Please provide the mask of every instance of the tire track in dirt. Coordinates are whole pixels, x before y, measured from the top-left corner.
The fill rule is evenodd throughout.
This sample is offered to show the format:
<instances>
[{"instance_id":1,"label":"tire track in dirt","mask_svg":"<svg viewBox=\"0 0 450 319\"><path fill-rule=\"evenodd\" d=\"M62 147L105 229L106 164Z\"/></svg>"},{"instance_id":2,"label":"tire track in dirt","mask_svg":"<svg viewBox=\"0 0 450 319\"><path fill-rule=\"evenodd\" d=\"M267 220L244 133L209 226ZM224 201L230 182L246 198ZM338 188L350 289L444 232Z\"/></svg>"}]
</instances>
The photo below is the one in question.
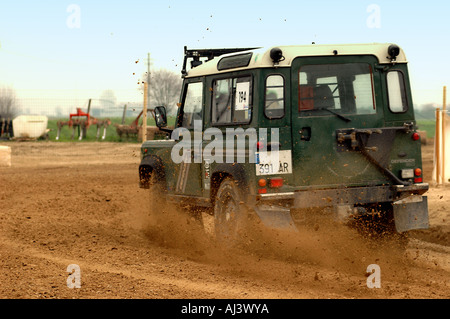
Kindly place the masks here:
<instances>
[{"instance_id":1,"label":"tire track in dirt","mask_svg":"<svg viewBox=\"0 0 450 319\"><path fill-rule=\"evenodd\" d=\"M450 252L445 244L448 194L445 189L433 189L430 196L430 214L432 226L440 232L427 231L414 236L406 252L395 248L379 246L366 242L346 228L321 226L316 230L308 230L294 237L283 233L268 232L250 240L238 249L222 249L202 233L191 232L180 220L164 229L155 228L149 215L145 192L137 187L138 146L105 144L13 143L13 168L0 170L0 177L3 187L0 191L0 265L3 270L0 274L0 298L445 298L449 298L449 264ZM83 286L81 290L68 290L66 267L73 263L81 265ZM382 289L369 289L366 285L366 267L374 263L380 264L382 272ZM428 244L427 238L433 239L436 245Z\"/></svg>"},{"instance_id":2,"label":"tire track in dirt","mask_svg":"<svg viewBox=\"0 0 450 319\"><path fill-rule=\"evenodd\" d=\"M153 273L147 271L154 266L160 270L161 266L156 264L148 264L144 271L107 264L96 263L82 258L75 258L56 256L53 254L45 253L37 249L23 245L2 236L0 236L3 246L1 252L8 250L19 252L23 259L29 257L37 264L46 264L46 262L51 262L61 269L60 281L66 278L61 278L61 274L70 275L64 272L68 265L75 264L79 265L81 269L82 279L86 273L90 273L92 278L97 272L103 279L107 279L102 275L109 274L125 276L130 280L144 281L159 290L163 289L163 287L176 288L181 291L188 291L192 298L208 298L212 296L215 298L244 298L262 293L262 298L274 299L286 297L286 290L279 291L275 290L261 292L261 286L253 283L245 287L240 283L237 285L230 284L230 281L218 282L210 281L203 278L198 282L188 278L177 278L171 275L165 274L158 270ZM307 294L296 294L296 298L306 298L311 297ZM83 278L82 285L84 286Z\"/></svg>"},{"instance_id":3,"label":"tire track in dirt","mask_svg":"<svg viewBox=\"0 0 450 319\"><path fill-rule=\"evenodd\" d=\"M418 262L423 268L435 267L439 268L448 272L450 272L450 247L438 244L434 244L417 239L411 239L410 242L408 252L409 258L410 258Z\"/></svg>"}]
</instances>

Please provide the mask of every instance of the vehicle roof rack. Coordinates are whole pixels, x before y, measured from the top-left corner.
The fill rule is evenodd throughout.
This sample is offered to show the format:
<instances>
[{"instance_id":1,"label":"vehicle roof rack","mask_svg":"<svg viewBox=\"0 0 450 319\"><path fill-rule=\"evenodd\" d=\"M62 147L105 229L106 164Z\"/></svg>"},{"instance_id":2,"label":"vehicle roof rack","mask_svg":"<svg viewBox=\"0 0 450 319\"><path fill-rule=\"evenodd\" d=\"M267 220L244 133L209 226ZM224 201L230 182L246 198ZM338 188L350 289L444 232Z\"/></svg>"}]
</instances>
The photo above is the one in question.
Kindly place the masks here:
<instances>
[{"instance_id":1,"label":"vehicle roof rack","mask_svg":"<svg viewBox=\"0 0 450 319\"><path fill-rule=\"evenodd\" d=\"M225 54L259 49L259 47L249 48L233 48L211 49L187 49L187 46L184 47L184 58L183 67L181 72L184 77L187 73L186 67L188 58L194 59L191 62L191 69L202 64L202 61L200 61L200 58L207 58L208 61L218 56Z\"/></svg>"}]
</instances>

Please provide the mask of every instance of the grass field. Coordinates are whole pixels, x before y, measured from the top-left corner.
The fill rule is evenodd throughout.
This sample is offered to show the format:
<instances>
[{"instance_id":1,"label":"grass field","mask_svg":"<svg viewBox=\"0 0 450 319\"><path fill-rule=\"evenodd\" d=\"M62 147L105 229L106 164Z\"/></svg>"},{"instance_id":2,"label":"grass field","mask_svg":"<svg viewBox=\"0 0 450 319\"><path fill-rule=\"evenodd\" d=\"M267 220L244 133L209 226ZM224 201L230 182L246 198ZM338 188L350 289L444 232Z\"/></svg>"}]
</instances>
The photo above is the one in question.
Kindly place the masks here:
<instances>
[{"instance_id":1,"label":"grass field","mask_svg":"<svg viewBox=\"0 0 450 319\"><path fill-rule=\"evenodd\" d=\"M122 118L110 118L112 124L107 127L106 136L104 141L113 142L138 142L137 138L128 138L124 137L121 139L117 133L116 128L114 124L121 124ZM56 140L57 132L57 125L58 119L48 119L48 129L50 129L49 136L49 140L54 141ZM62 127L59 141L63 142L72 141L71 137L74 129L67 126ZM97 135L97 125L93 125L88 128L86 139L85 137L81 142L90 142L97 141L96 135ZM154 126L155 124L153 117L149 117L147 126ZM168 126L173 125L175 121L175 117L168 117ZM126 118L125 123L126 125L130 125L136 118ZM79 133L78 128L76 128L74 140L77 140ZM99 140L101 141L101 137L103 134L103 128L101 128ZM61 121L67 121L67 119L61 119ZM142 120L139 122L142 123Z\"/></svg>"},{"instance_id":2,"label":"grass field","mask_svg":"<svg viewBox=\"0 0 450 319\"><path fill-rule=\"evenodd\" d=\"M419 130L422 130L427 132L427 138L434 138L435 134L435 127L436 121L434 120L418 120L417 123Z\"/></svg>"}]
</instances>

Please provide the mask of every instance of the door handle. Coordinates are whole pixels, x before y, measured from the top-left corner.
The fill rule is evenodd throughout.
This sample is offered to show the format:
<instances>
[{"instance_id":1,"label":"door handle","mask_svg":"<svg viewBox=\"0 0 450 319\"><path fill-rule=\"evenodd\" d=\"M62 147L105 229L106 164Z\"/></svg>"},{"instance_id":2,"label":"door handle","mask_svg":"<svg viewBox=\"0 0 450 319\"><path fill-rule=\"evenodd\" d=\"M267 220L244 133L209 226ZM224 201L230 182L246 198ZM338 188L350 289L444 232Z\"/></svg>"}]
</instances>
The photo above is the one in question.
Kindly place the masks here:
<instances>
[{"instance_id":1,"label":"door handle","mask_svg":"<svg viewBox=\"0 0 450 319\"><path fill-rule=\"evenodd\" d=\"M301 136L301 140L304 141L310 141L311 137L311 127L303 127L299 132L299 133Z\"/></svg>"}]
</instances>

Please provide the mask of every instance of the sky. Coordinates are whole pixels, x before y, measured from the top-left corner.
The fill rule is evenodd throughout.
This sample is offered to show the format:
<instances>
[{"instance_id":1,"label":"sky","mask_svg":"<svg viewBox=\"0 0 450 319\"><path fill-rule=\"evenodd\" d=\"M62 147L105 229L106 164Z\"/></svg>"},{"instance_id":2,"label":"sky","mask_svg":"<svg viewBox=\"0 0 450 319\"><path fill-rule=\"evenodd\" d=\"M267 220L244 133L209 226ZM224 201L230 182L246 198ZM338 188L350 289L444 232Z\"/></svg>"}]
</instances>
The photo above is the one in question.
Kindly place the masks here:
<instances>
[{"instance_id":1,"label":"sky","mask_svg":"<svg viewBox=\"0 0 450 319\"><path fill-rule=\"evenodd\" d=\"M65 113L86 105L89 98L99 101L107 90L112 90L118 105L143 100L138 83L147 68L147 57L150 52L152 70L163 68L180 74L183 58L183 48L267 47L279 45L362 43L396 43L404 49L408 60L414 103L418 105L430 103L442 105L443 86L450 86L450 24L448 20L450 1L360 1L345 0L337 1L250 1L228 1L128 0L124 1L80 0L20 0L12 1L0 0L0 86L13 87L24 111L35 113L61 106Z\"/></svg>"}]
</instances>

